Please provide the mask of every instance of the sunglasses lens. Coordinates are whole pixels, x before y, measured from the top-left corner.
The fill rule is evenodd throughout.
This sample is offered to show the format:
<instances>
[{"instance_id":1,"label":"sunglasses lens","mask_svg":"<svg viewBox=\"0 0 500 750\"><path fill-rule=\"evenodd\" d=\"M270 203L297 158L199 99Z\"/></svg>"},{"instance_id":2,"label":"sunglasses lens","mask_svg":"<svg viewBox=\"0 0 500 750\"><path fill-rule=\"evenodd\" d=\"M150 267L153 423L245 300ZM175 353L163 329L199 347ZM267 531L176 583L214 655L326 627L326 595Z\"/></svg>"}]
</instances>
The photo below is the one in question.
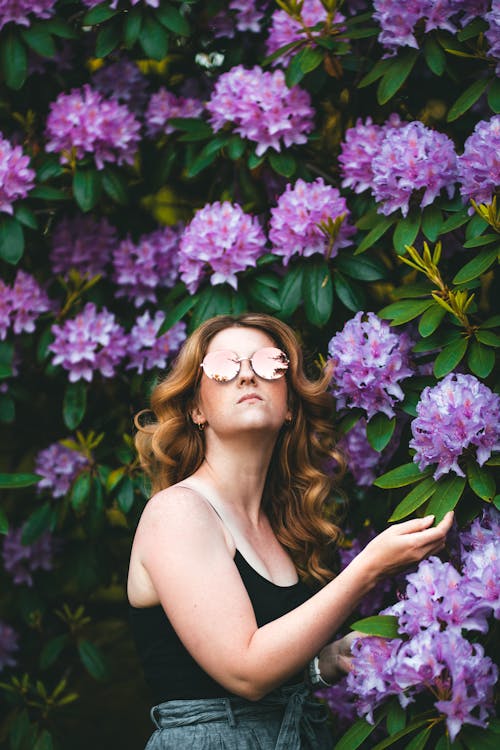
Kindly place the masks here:
<instances>
[{"instance_id":1,"label":"sunglasses lens","mask_svg":"<svg viewBox=\"0 0 500 750\"><path fill-rule=\"evenodd\" d=\"M236 355L230 351L222 351L222 350L206 354L202 364L204 372L209 378L219 382L227 382L235 378L239 371L240 365Z\"/></svg>"},{"instance_id":2,"label":"sunglasses lens","mask_svg":"<svg viewBox=\"0 0 500 750\"><path fill-rule=\"evenodd\" d=\"M262 378L268 380L278 379L284 375L288 369L289 363L287 355L282 351L274 347L265 347L255 352L251 359L252 366L255 373Z\"/></svg>"}]
</instances>

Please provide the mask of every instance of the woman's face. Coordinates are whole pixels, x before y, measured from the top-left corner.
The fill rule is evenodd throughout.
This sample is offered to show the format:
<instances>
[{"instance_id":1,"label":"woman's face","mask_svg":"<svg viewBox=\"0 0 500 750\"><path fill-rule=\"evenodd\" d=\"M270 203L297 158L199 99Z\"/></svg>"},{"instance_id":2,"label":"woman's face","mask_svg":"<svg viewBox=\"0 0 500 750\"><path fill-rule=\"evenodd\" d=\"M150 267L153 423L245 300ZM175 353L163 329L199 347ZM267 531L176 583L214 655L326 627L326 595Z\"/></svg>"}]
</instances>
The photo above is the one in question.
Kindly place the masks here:
<instances>
[{"instance_id":1,"label":"woman's face","mask_svg":"<svg viewBox=\"0 0 500 750\"><path fill-rule=\"evenodd\" d=\"M207 422L207 428L221 435L239 433L243 431L263 431L277 434L286 420L291 418L291 413L288 407L288 390L286 376L273 380L265 380L253 372L249 359L256 351L264 347L276 347L276 342L268 335L259 329L242 327L231 327L217 333L210 342L207 353L223 350L228 350L237 354L238 358L243 358L239 372L233 380L223 383L211 379L204 374L201 379L197 405L191 414L193 421L200 423Z\"/></svg>"}]
</instances>

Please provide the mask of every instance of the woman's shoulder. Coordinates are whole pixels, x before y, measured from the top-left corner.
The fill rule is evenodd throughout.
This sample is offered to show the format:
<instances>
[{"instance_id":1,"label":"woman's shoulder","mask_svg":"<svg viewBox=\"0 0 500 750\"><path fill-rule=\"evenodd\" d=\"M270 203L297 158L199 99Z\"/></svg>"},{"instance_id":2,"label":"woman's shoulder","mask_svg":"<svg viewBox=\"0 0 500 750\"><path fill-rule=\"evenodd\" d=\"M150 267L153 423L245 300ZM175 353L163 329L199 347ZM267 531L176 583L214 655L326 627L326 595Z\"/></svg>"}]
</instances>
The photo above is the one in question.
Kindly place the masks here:
<instances>
[{"instance_id":1,"label":"woman's shoulder","mask_svg":"<svg viewBox=\"0 0 500 750\"><path fill-rule=\"evenodd\" d=\"M204 518L217 517L210 503L195 489L181 483L177 483L154 494L148 501L145 506L141 517L141 521L153 521L159 517L168 517L173 520L177 516L184 518L189 517L193 518L199 516Z\"/></svg>"}]
</instances>

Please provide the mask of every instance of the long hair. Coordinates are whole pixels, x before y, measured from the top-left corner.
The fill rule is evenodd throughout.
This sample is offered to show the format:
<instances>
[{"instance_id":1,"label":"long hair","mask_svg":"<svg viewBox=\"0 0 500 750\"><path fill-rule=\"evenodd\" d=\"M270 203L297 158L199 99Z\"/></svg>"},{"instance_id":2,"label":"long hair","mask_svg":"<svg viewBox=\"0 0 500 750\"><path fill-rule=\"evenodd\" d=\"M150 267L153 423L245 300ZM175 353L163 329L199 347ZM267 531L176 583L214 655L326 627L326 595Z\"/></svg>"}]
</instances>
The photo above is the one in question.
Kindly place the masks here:
<instances>
[{"instance_id":1,"label":"long hair","mask_svg":"<svg viewBox=\"0 0 500 750\"><path fill-rule=\"evenodd\" d=\"M333 426L333 399L327 390L330 374L325 370L316 381L308 379L303 370L302 352L292 328L273 317L259 313L245 313L240 315L221 315L206 321L186 340L169 374L154 387L151 396L151 409L136 415L136 446L142 466L150 478L153 493L177 483L194 473L202 463L205 453L204 434L191 422L190 413L196 403L202 372L200 366L211 340L219 332L232 326L259 329L272 338L276 345L287 353L290 363L286 376L288 387L288 403L293 416L292 422L281 429L275 445L266 479L263 497L263 505L277 539L289 551L302 579L324 583L334 577L327 563L332 555L332 549L341 534L334 522L336 486L344 465L342 455L336 450ZM335 474L326 468L334 464L338 467Z\"/></svg>"}]
</instances>

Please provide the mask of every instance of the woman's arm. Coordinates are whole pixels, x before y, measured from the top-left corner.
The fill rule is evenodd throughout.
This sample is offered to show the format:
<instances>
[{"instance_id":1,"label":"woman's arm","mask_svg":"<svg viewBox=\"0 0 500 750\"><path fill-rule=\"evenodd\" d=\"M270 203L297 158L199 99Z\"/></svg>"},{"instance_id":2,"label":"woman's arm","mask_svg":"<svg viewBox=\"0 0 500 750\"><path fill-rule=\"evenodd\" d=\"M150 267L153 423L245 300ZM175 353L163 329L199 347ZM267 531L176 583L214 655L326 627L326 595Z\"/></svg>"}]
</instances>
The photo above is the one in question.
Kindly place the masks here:
<instances>
[{"instance_id":1,"label":"woman's arm","mask_svg":"<svg viewBox=\"0 0 500 750\"><path fill-rule=\"evenodd\" d=\"M207 503L190 490L174 487L159 493L146 506L135 537L141 560L172 624L187 649L204 670L230 691L251 700L258 699L304 668L305 664L327 643L366 593L383 577L394 573L441 549L453 518L448 515L436 528L429 528L433 518L415 520L393 526L371 541L346 569L309 600L284 616L258 629L250 600L233 561L233 552L228 547L221 522Z\"/></svg>"}]
</instances>

